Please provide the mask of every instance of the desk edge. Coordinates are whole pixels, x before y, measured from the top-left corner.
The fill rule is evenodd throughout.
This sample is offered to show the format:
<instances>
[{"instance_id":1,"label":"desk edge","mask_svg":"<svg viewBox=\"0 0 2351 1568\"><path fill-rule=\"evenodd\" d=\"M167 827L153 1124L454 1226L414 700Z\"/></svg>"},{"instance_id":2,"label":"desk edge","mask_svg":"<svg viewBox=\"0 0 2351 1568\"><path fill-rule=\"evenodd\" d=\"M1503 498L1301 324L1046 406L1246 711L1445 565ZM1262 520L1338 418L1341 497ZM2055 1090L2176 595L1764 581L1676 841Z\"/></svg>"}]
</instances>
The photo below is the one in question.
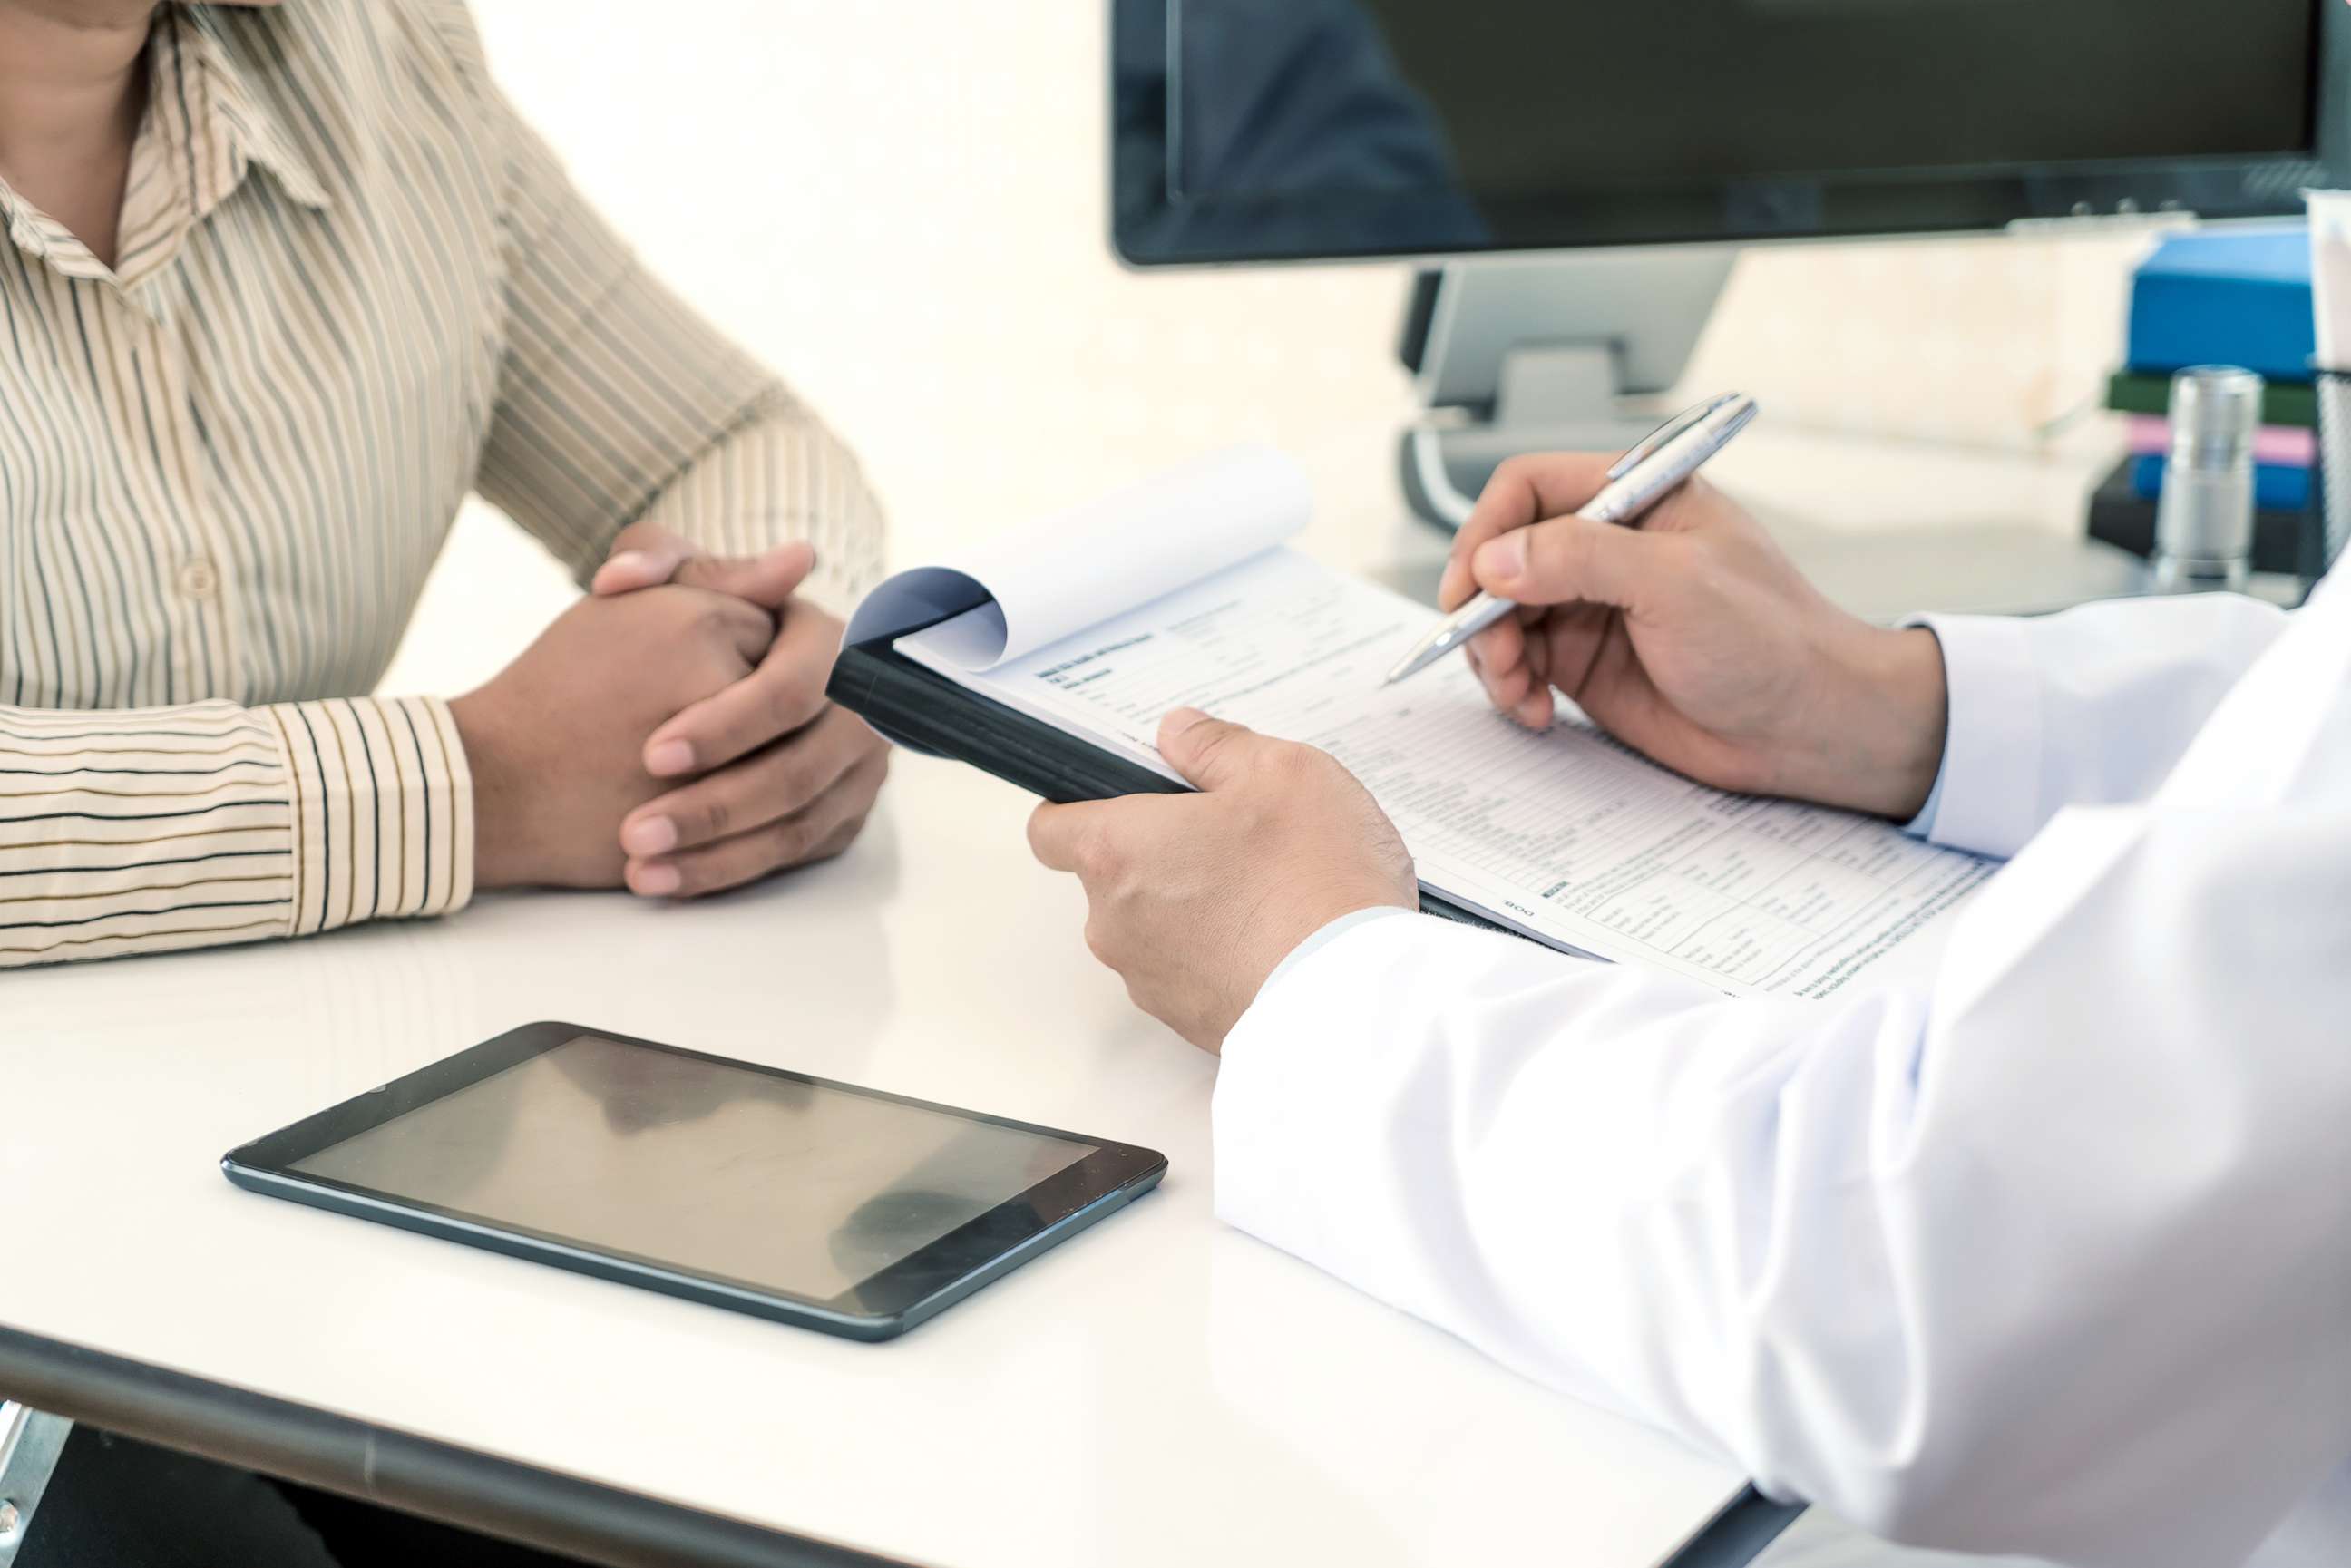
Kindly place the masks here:
<instances>
[{"instance_id":1,"label":"desk edge","mask_svg":"<svg viewBox=\"0 0 2351 1568\"><path fill-rule=\"evenodd\" d=\"M0 1390L33 1408L138 1439L612 1568L904 1568L896 1561L826 1542L799 1537L140 1362L0 1326Z\"/></svg>"},{"instance_id":2,"label":"desk edge","mask_svg":"<svg viewBox=\"0 0 2351 1568\"><path fill-rule=\"evenodd\" d=\"M612 1568L905 1568L904 1563L841 1545L785 1533L152 1364L0 1326L0 1391L31 1407L124 1436ZM1661 1568L1738 1568L1752 1560L1803 1510L1801 1504L1772 1503L1749 1484L1695 1531Z\"/></svg>"}]
</instances>

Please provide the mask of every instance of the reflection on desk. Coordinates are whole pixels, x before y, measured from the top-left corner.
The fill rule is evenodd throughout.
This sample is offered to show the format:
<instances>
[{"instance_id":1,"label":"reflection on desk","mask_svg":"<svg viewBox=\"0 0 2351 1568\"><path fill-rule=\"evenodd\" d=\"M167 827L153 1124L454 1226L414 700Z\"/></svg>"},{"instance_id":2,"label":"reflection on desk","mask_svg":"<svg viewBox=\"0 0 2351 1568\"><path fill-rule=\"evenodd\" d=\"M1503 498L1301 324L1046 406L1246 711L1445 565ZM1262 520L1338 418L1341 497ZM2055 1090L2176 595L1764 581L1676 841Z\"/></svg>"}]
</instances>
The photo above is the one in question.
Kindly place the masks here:
<instances>
[{"instance_id":1,"label":"reflection on desk","mask_svg":"<svg viewBox=\"0 0 2351 1568\"><path fill-rule=\"evenodd\" d=\"M1658 1436L1540 1390L1447 1338L1213 1220L1207 1120L1215 1064L1137 1012L1083 948L1079 891L1028 859L1025 797L968 768L903 757L882 814L845 858L732 897L672 907L611 894L502 895L434 925L367 926L298 942L12 975L0 1071L13 1104L38 1107L0 1147L16 1266L0 1272L0 1324L806 1538L956 1567L1345 1562L1367 1566L1520 1559L1533 1542L1552 1560L1612 1568L1659 1563L1741 1487L1738 1475ZM1165 1150L1172 1174L1152 1200L1042 1257L900 1342L861 1346L236 1191L215 1169L226 1147L517 1024L550 1016Z\"/></svg>"}]
</instances>

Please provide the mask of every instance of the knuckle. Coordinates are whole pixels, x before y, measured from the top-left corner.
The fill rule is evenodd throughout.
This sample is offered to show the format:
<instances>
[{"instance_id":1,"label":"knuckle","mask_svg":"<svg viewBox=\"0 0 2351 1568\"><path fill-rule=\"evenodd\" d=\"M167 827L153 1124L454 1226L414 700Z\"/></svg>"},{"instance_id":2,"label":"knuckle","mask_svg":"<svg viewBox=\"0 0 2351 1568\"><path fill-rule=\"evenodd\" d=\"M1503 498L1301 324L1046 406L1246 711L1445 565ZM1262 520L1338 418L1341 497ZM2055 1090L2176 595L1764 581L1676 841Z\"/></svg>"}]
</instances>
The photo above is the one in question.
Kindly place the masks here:
<instances>
[{"instance_id":1,"label":"knuckle","mask_svg":"<svg viewBox=\"0 0 2351 1568\"><path fill-rule=\"evenodd\" d=\"M866 820L865 815L861 813L847 821L822 840L811 851L808 858L812 862L835 858L847 851L862 831Z\"/></svg>"},{"instance_id":2,"label":"knuckle","mask_svg":"<svg viewBox=\"0 0 2351 1568\"><path fill-rule=\"evenodd\" d=\"M1510 485L1531 484L1540 472L1541 459L1535 455L1522 453L1511 455L1497 465L1489 482Z\"/></svg>"},{"instance_id":3,"label":"knuckle","mask_svg":"<svg viewBox=\"0 0 2351 1568\"><path fill-rule=\"evenodd\" d=\"M1073 856L1080 876L1089 883L1108 881L1116 874L1123 862L1123 855L1115 841L1098 828L1089 827L1081 831L1073 845Z\"/></svg>"},{"instance_id":4,"label":"knuckle","mask_svg":"<svg viewBox=\"0 0 2351 1568\"><path fill-rule=\"evenodd\" d=\"M815 839L811 825L804 821L792 819L778 823L770 838L770 849L774 857L773 864L781 865L799 863L814 846Z\"/></svg>"},{"instance_id":5,"label":"knuckle","mask_svg":"<svg viewBox=\"0 0 2351 1568\"><path fill-rule=\"evenodd\" d=\"M1115 967L1114 956L1114 942L1107 923L1091 916L1084 926L1084 940L1089 951L1097 960L1109 967Z\"/></svg>"},{"instance_id":6,"label":"knuckle","mask_svg":"<svg viewBox=\"0 0 2351 1568\"><path fill-rule=\"evenodd\" d=\"M763 637L771 641L777 630L776 619L768 611L740 597L731 591L714 590L722 607L729 616L730 625L745 634ZM711 568L716 580L725 582L723 569L714 562Z\"/></svg>"},{"instance_id":7,"label":"knuckle","mask_svg":"<svg viewBox=\"0 0 2351 1568\"><path fill-rule=\"evenodd\" d=\"M814 799L819 791L820 774L818 762L799 754L802 748L787 746L778 750L775 757L769 788L770 798L786 810L794 810Z\"/></svg>"},{"instance_id":8,"label":"knuckle","mask_svg":"<svg viewBox=\"0 0 2351 1568\"><path fill-rule=\"evenodd\" d=\"M656 588L643 596L658 610L659 616L679 645L700 656L719 643L725 629L723 602L699 591L674 581Z\"/></svg>"},{"instance_id":9,"label":"knuckle","mask_svg":"<svg viewBox=\"0 0 2351 1568\"><path fill-rule=\"evenodd\" d=\"M672 575L671 580L677 585L701 591L708 591L713 586L709 561L706 557L693 553L681 560Z\"/></svg>"},{"instance_id":10,"label":"knuckle","mask_svg":"<svg viewBox=\"0 0 2351 1568\"><path fill-rule=\"evenodd\" d=\"M1320 778L1327 768L1338 767L1334 758L1315 747L1296 743L1283 743L1271 750L1271 765L1277 775L1290 782L1304 782Z\"/></svg>"},{"instance_id":11,"label":"knuckle","mask_svg":"<svg viewBox=\"0 0 2351 1568\"><path fill-rule=\"evenodd\" d=\"M1582 580L1590 560L1589 533L1573 518L1561 520L1563 526L1551 525L1531 528L1528 541L1528 578L1548 583L1567 585Z\"/></svg>"},{"instance_id":12,"label":"knuckle","mask_svg":"<svg viewBox=\"0 0 2351 1568\"><path fill-rule=\"evenodd\" d=\"M1221 766L1228 760L1235 745L1235 737L1238 732L1229 726L1219 725L1212 728L1197 745L1195 754L1196 760L1202 767Z\"/></svg>"},{"instance_id":13,"label":"knuckle","mask_svg":"<svg viewBox=\"0 0 2351 1568\"><path fill-rule=\"evenodd\" d=\"M804 661L778 672L767 686L767 701L770 717L782 728L798 728L820 716L827 704L823 695L821 674Z\"/></svg>"},{"instance_id":14,"label":"knuckle","mask_svg":"<svg viewBox=\"0 0 2351 1568\"><path fill-rule=\"evenodd\" d=\"M1559 569L1573 551L1573 535L1571 530L1561 526L1562 519L1532 525L1526 530L1524 541L1529 576Z\"/></svg>"},{"instance_id":15,"label":"knuckle","mask_svg":"<svg viewBox=\"0 0 2351 1568\"><path fill-rule=\"evenodd\" d=\"M691 595L699 628L714 641L729 638L741 622L736 602L724 597L695 590Z\"/></svg>"}]
</instances>

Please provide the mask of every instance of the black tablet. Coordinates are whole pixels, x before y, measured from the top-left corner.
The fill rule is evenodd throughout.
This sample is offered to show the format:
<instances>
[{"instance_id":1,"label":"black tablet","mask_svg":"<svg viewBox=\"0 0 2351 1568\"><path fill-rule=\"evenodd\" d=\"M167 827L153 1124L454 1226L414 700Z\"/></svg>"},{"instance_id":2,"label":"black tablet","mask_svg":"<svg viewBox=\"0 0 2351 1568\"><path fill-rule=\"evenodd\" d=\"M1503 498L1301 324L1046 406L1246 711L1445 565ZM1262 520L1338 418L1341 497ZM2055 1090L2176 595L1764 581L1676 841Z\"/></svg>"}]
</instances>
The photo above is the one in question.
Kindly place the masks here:
<instances>
[{"instance_id":1,"label":"black tablet","mask_svg":"<svg viewBox=\"0 0 2351 1568\"><path fill-rule=\"evenodd\" d=\"M527 1025L233 1150L222 1162L231 1182L261 1193L859 1340L893 1337L1153 1187L1166 1169L1159 1153L563 1023Z\"/></svg>"}]
</instances>

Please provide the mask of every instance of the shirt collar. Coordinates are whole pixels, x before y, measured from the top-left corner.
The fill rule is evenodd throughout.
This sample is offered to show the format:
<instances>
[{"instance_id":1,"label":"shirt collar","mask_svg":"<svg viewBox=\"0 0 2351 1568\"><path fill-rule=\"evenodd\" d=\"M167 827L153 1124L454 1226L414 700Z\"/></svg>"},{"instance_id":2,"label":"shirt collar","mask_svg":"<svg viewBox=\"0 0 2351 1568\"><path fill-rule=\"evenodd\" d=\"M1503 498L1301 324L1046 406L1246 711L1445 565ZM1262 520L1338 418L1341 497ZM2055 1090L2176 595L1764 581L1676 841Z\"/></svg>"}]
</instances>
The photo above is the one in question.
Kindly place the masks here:
<instances>
[{"instance_id":1,"label":"shirt collar","mask_svg":"<svg viewBox=\"0 0 2351 1568\"><path fill-rule=\"evenodd\" d=\"M283 98L291 89L290 81L276 80L277 95L264 89L271 82L267 71L252 72L253 41L268 29L282 32L293 25L282 13L293 9L291 3L277 13L254 13L235 25L246 40L241 51L224 31L230 26L214 7L194 8L176 4L167 7L183 51L183 68L200 85L209 122L221 133L211 138L216 201L234 190L252 162L266 166L290 200L320 210L332 205L327 187L302 141L289 131ZM288 47L283 40L276 47L282 57Z\"/></svg>"},{"instance_id":2,"label":"shirt collar","mask_svg":"<svg viewBox=\"0 0 2351 1568\"><path fill-rule=\"evenodd\" d=\"M131 156L113 270L101 264L68 230L0 183L0 208L11 238L23 251L68 277L112 278L128 289L172 260L184 234L238 188L255 163L266 168L288 200L319 210L331 204L316 167L287 129L281 110L254 83L214 16L172 3L158 12L145 54L149 99Z\"/></svg>"}]
</instances>

